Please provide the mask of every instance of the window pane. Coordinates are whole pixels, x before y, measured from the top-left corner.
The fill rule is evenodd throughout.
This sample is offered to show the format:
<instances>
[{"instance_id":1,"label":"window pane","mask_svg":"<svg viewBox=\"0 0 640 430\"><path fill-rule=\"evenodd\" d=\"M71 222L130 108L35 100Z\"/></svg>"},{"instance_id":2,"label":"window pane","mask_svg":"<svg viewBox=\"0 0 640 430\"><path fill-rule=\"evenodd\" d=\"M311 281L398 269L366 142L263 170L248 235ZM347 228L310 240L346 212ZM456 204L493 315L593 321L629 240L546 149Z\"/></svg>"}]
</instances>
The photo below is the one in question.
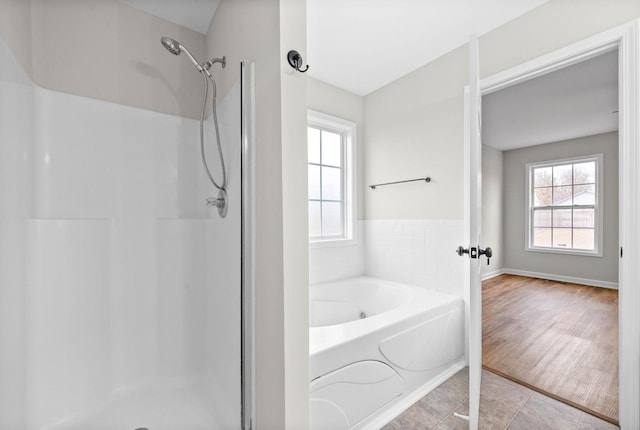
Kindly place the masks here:
<instances>
[{"instance_id":1,"label":"window pane","mask_svg":"<svg viewBox=\"0 0 640 430\"><path fill-rule=\"evenodd\" d=\"M320 163L320 130L313 128L308 127L308 163Z\"/></svg>"},{"instance_id":2,"label":"window pane","mask_svg":"<svg viewBox=\"0 0 640 430\"><path fill-rule=\"evenodd\" d=\"M533 227L551 227L551 210L542 209L544 210L535 210L533 218Z\"/></svg>"},{"instance_id":3,"label":"window pane","mask_svg":"<svg viewBox=\"0 0 640 430\"><path fill-rule=\"evenodd\" d=\"M560 206L569 206L573 204L572 197L573 186L557 186L553 188L553 205Z\"/></svg>"},{"instance_id":4,"label":"window pane","mask_svg":"<svg viewBox=\"0 0 640 430\"><path fill-rule=\"evenodd\" d=\"M590 162L574 164L574 184L595 184L595 171L596 165L595 161Z\"/></svg>"},{"instance_id":5,"label":"window pane","mask_svg":"<svg viewBox=\"0 0 640 430\"><path fill-rule=\"evenodd\" d=\"M551 228L533 228L533 246L542 247L551 247Z\"/></svg>"},{"instance_id":6,"label":"window pane","mask_svg":"<svg viewBox=\"0 0 640 430\"><path fill-rule=\"evenodd\" d=\"M322 202L322 230L323 236L332 235L342 235L342 205L338 202Z\"/></svg>"},{"instance_id":7,"label":"window pane","mask_svg":"<svg viewBox=\"0 0 640 430\"><path fill-rule=\"evenodd\" d=\"M341 200L342 191L341 178L341 169L339 168L328 167L322 166L322 200Z\"/></svg>"},{"instance_id":8,"label":"window pane","mask_svg":"<svg viewBox=\"0 0 640 430\"><path fill-rule=\"evenodd\" d=\"M334 166L341 166L342 153L341 136L335 133L324 131L322 133L322 164Z\"/></svg>"},{"instance_id":9,"label":"window pane","mask_svg":"<svg viewBox=\"0 0 640 430\"><path fill-rule=\"evenodd\" d=\"M553 166L553 185L555 186L572 184L573 175L572 174L572 164L567 165Z\"/></svg>"},{"instance_id":10,"label":"window pane","mask_svg":"<svg viewBox=\"0 0 640 430\"><path fill-rule=\"evenodd\" d=\"M594 250L595 248L595 229L581 229L574 229L573 235L573 246L575 249Z\"/></svg>"},{"instance_id":11,"label":"window pane","mask_svg":"<svg viewBox=\"0 0 640 430\"><path fill-rule=\"evenodd\" d=\"M573 227L580 227L595 228L595 209L574 209L573 214Z\"/></svg>"},{"instance_id":12,"label":"window pane","mask_svg":"<svg viewBox=\"0 0 640 430\"><path fill-rule=\"evenodd\" d=\"M531 199L531 247L551 247L561 249L595 250L597 202L596 176L601 172L597 172L598 162L594 160L551 166L542 166L531 169L531 187L529 191Z\"/></svg>"},{"instance_id":13,"label":"window pane","mask_svg":"<svg viewBox=\"0 0 640 430\"><path fill-rule=\"evenodd\" d=\"M321 199L320 180L320 166L310 165L308 167L308 199Z\"/></svg>"},{"instance_id":14,"label":"window pane","mask_svg":"<svg viewBox=\"0 0 640 430\"><path fill-rule=\"evenodd\" d=\"M591 205L596 203L595 194L595 185L576 185L574 188L574 205Z\"/></svg>"},{"instance_id":15,"label":"window pane","mask_svg":"<svg viewBox=\"0 0 640 430\"><path fill-rule=\"evenodd\" d=\"M560 248L571 248L572 240L572 228L553 228L552 236L553 238L553 242L552 246Z\"/></svg>"},{"instance_id":16,"label":"window pane","mask_svg":"<svg viewBox=\"0 0 640 430\"><path fill-rule=\"evenodd\" d=\"M572 209L557 209L553 211L553 227L572 227Z\"/></svg>"},{"instance_id":17,"label":"window pane","mask_svg":"<svg viewBox=\"0 0 640 430\"><path fill-rule=\"evenodd\" d=\"M538 168L534 169L534 187L548 187L552 185L552 167L546 167L544 168Z\"/></svg>"},{"instance_id":18,"label":"window pane","mask_svg":"<svg viewBox=\"0 0 640 430\"><path fill-rule=\"evenodd\" d=\"M548 206L552 204L552 187L547 187L545 188L538 188L534 189L534 206Z\"/></svg>"},{"instance_id":19,"label":"window pane","mask_svg":"<svg viewBox=\"0 0 640 430\"><path fill-rule=\"evenodd\" d=\"M309 236L320 236L322 232L321 231L321 213L320 202L315 202L312 201L308 202L309 218Z\"/></svg>"}]
</instances>

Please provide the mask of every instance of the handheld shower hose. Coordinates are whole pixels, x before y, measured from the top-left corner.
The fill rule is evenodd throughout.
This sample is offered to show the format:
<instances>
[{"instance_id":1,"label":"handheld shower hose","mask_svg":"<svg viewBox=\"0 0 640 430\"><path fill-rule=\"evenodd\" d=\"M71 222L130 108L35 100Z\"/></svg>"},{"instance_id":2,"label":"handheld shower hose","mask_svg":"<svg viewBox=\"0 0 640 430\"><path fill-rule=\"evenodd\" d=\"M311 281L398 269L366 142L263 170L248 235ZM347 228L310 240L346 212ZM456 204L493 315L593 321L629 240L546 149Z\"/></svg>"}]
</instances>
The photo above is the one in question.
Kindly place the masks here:
<instances>
[{"instance_id":1,"label":"handheld shower hose","mask_svg":"<svg viewBox=\"0 0 640 430\"><path fill-rule=\"evenodd\" d=\"M217 62L221 63L222 67L226 68L226 60L224 56L222 59L216 58L200 64L190 52L190 51L177 41L167 37L161 37L161 44L171 53L175 55L180 55L183 51L194 65L203 78L203 88L204 92L200 120L200 149L202 162L206 173L210 181L219 191L218 197L207 199L208 205L217 207L220 215L224 217L227 211L227 196L226 192L227 180L226 169L222 150L217 116L216 97L216 83L213 77L209 71L210 67ZM216 182L209 168L206 158L204 139L204 127L205 113L209 90L209 80L211 81L212 91L212 113L214 125L214 129L221 166L222 174L222 180L220 184Z\"/></svg>"}]
</instances>

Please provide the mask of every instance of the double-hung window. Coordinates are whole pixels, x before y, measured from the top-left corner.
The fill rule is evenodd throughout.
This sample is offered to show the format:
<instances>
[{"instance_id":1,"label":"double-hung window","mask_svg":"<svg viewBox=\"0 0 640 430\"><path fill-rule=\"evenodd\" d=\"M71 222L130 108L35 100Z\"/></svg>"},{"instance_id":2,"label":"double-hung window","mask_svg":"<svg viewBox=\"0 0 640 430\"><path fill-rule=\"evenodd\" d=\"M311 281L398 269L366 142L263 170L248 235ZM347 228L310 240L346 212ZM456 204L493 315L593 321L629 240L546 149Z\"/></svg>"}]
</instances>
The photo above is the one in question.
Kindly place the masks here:
<instances>
[{"instance_id":1,"label":"double-hung window","mask_svg":"<svg viewBox=\"0 0 640 430\"><path fill-rule=\"evenodd\" d=\"M308 120L308 200L309 222L309 237L311 242L333 243L353 240L354 199L353 192L353 147L355 135L355 124L338 118L316 112L309 111Z\"/></svg>"},{"instance_id":2,"label":"double-hung window","mask_svg":"<svg viewBox=\"0 0 640 430\"><path fill-rule=\"evenodd\" d=\"M584 157L528 164L527 169L528 184L527 249L533 251L594 255L601 256L602 232L602 154Z\"/></svg>"}]
</instances>

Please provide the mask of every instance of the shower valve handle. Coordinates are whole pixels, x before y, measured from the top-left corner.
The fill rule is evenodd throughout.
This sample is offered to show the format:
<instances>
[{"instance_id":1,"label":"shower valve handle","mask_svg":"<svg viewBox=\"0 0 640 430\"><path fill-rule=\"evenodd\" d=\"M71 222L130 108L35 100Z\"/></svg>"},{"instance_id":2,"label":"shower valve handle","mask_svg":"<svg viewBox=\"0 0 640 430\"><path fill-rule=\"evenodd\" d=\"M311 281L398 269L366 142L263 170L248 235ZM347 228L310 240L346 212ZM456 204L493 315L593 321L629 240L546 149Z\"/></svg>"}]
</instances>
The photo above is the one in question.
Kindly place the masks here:
<instances>
[{"instance_id":1,"label":"shower valve handle","mask_svg":"<svg viewBox=\"0 0 640 430\"><path fill-rule=\"evenodd\" d=\"M225 203L225 199L221 198L207 198L207 206L212 207L221 208L219 207L224 207Z\"/></svg>"},{"instance_id":2,"label":"shower valve handle","mask_svg":"<svg viewBox=\"0 0 640 430\"><path fill-rule=\"evenodd\" d=\"M207 198L207 207L213 207L217 208L219 215L223 218L225 218L228 210L228 199L227 194L225 189L220 189L217 198L211 197Z\"/></svg>"}]
</instances>

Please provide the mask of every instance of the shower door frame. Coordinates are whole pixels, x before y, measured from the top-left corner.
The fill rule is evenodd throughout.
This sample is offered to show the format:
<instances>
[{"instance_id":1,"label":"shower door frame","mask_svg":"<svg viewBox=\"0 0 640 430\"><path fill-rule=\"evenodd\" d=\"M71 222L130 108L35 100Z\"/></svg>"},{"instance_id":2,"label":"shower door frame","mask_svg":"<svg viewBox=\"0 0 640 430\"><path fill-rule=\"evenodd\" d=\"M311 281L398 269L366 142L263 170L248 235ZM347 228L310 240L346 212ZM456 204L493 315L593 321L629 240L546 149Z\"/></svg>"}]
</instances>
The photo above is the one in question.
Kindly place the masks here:
<instances>
[{"instance_id":1,"label":"shower door frame","mask_svg":"<svg viewBox=\"0 0 640 430\"><path fill-rule=\"evenodd\" d=\"M255 411L255 374L254 323L255 308L254 304L255 290L255 273L254 269L255 253L255 111L255 66L253 62L247 62L243 60L240 64L241 76L241 105L240 109L241 121L241 310L241 373L240 377L241 391L241 430L251 430Z\"/></svg>"},{"instance_id":2,"label":"shower door frame","mask_svg":"<svg viewBox=\"0 0 640 430\"><path fill-rule=\"evenodd\" d=\"M640 402L640 369L637 365L640 357L640 315L637 311L640 307L640 289L634 287L640 280L640 227L637 221L640 217L640 19L619 26L543 56L480 80L480 94L485 95L577 63L617 47L619 54L619 167L620 171L619 180L619 243L620 249L619 270L619 422L622 429L640 428L640 411L637 407ZM471 207L470 202L477 201L478 196L470 196L478 191L471 186L471 171L465 168L465 215L466 241L470 239L468 234L472 219L470 215ZM481 143L470 140L471 120L467 115L465 122L465 160L472 151L471 144L478 145L474 150L479 152ZM473 354L481 354L481 343L467 338L469 349L473 348ZM480 275L470 270L465 278L465 285L468 293L471 277ZM470 111L469 86L465 90L465 113ZM479 387L470 387L470 392L479 392ZM474 328L467 327L468 335L472 335ZM480 307L482 303L470 303L470 306ZM476 101L480 110L481 99ZM470 301L473 295L464 298Z\"/></svg>"}]
</instances>

